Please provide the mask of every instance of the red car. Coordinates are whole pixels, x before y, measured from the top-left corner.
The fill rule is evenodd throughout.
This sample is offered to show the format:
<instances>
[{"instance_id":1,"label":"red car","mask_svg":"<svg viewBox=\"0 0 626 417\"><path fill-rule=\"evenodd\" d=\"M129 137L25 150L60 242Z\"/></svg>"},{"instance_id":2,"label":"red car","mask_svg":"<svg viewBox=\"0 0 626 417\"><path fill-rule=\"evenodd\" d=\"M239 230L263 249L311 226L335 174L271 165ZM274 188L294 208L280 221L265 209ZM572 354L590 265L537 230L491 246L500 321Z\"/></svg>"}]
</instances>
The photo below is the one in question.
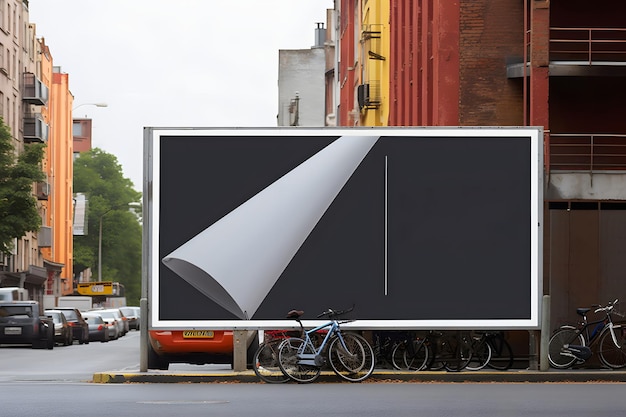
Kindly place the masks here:
<instances>
[{"instance_id":1,"label":"red car","mask_svg":"<svg viewBox=\"0 0 626 417\"><path fill-rule=\"evenodd\" d=\"M223 330L149 330L150 345L148 347L148 368L155 369L167 370L170 363L206 364L210 363L225 364L233 365L233 331ZM248 359L250 359L258 346L257 332L251 332L248 341Z\"/></svg>"}]
</instances>

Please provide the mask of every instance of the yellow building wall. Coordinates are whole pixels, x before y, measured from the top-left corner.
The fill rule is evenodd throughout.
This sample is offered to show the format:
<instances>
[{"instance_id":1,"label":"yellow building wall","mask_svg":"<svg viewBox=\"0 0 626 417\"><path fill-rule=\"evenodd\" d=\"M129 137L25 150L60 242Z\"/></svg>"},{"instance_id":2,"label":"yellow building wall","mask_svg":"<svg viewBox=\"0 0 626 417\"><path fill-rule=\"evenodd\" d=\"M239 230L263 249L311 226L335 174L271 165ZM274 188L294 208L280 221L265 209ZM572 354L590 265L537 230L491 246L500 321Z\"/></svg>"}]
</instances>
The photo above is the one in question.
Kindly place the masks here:
<instances>
[{"instance_id":1,"label":"yellow building wall","mask_svg":"<svg viewBox=\"0 0 626 417\"><path fill-rule=\"evenodd\" d=\"M362 0L362 8L361 37L359 59L361 66L361 83L370 83L370 95L376 94L380 100L379 108L365 108L361 109L360 125L367 126L387 126L389 111L389 83L390 35L390 0ZM370 36L365 32L379 32L378 38ZM372 51L382 59L372 59L370 51Z\"/></svg>"}]
</instances>

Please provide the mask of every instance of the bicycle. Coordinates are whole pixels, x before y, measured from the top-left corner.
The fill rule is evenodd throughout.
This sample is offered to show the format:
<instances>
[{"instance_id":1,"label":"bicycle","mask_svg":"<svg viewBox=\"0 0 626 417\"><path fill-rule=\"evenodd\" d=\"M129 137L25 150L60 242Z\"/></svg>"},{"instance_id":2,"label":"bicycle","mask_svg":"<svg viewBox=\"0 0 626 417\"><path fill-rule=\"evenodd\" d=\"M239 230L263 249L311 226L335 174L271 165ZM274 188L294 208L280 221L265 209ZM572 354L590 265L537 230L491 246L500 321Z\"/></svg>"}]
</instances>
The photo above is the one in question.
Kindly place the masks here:
<instances>
[{"instance_id":1,"label":"bicycle","mask_svg":"<svg viewBox=\"0 0 626 417\"><path fill-rule=\"evenodd\" d=\"M560 327L552 336L549 341L548 352L548 357L551 367L563 369L570 367L576 362L583 363L592 356L591 347L598 344L597 352L600 360L605 366L614 369L626 368L626 329L620 324L614 324L612 315L624 316L613 309L618 302L618 298L605 306L595 305L595 313L604 313L604 317L599 320L589 322L586 315L593 308L577 308L576 313L582 317L582 322L576 326L566 325Z\"/></svg>"},{"instance_id":2,"label":"bicycle","mask_svg":"<svg viewBox=\"0 0 626 417\"><path fill-rule=\"evenodd\" d=\"M301 332L296 330L266 330L264 333L264 340L257 349L253 357L252 365L254 373L262 380L268 383L285 383L291 379L282 372L278 363L278 350L281 343L289 337L301 336ZM301 316L304 312L293 310L287 314L287 318L293 318Z\"/></svg>"},{"instance_id":3,"label":"bicycle","mask_svg":"<svg viewBox=\"0 0 626 417\"><path fill-rule=\"evenodd\" d=\"M394 368L401 370L404 369L414 371L419 371L425 369L428 365L431 355L428 338L414 334L407 337L395 346L392 353L392 361Z\"/></svg>"},{"instance_id":4,"label":"bicycle","mask_svg":"<svg viewBox=\"0 0 626 417\"><path fill-rule=\"evenodd\" d=\"M372 346L374 350L375 355L376 367L382 367L392 368L401 370L403 362L395 357L394 356L399 346L406 342L409 336L407 332L401 331L377 331L373 333L373 342Z\"/></svg>"},{"instance_id":5,"label":"bicycle","mask_svg":"<svg viewBox=\"0 0 626 417\"><path fill-rule=\"evenodd\" d=\"M431 331L426 338L425 343L428 346L430 358L425 368L432 370L446 370L452 372L457 372L462 370L470 363L472 354L472 342L467 332L462 331Z\"/></svg>"},{"instance_id":6,"label":"bicycle","mask_svg":"<svg viewBox=\"0 0 626 417\"><path fill-rule=\"evenodd\" d=\"M347 381L354 382L362 381L371 375L374 369L375 362L373 349L366 339L355 333L343 332L339 324L352 320L338 321L338 317L353 310L354 306L348 310L338 311L328 309L316 317L328 317L329 321L306 332L299 317L295 318L301 326L303 333L303 337L291 337L283 341L279 346L278 363L283 373L296 382L303 383L313 382L319 377L322 367L328 363L336 374ZM324 338L317 347L312 337L317 331L328 330Z\"/></svg>"},{"instance_id":7,"label":"bicycle","mask_svg":"<svg viewBox=\"0 0 626 417\"><path fill-rule=\"evenodd\" d=\"M472 342L472 356L470 362L465 368L469 370L479 370L487 367L498 370L506 370L512 367L514 358L511 346L505 339L503 331L476 331L471 334Z\"/></svg>"}]
</instances>

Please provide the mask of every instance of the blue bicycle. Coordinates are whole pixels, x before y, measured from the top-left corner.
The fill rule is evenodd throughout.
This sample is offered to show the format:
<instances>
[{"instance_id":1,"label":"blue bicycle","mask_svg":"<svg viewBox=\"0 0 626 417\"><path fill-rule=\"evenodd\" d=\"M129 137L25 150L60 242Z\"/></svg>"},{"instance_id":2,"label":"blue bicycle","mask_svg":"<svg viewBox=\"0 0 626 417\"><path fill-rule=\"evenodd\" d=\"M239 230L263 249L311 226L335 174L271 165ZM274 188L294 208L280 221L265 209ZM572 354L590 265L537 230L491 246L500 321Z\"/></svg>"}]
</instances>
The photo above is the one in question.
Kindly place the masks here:
<instances>
[{"instance_id":1,"label":"blue bicycle","mask_svg":"<svg viewBox=\"0 0 626 417\"><path fill-rule=\"evenodd\" d=\"M340 324L348 322L353 320L338 321L338 317L353 310L354 306L347 310L339 311L328 309L316 317L329 317L329 322L309 330L305 331L299 316L295 318L303 330L303 337L291 337L282 342L279 348L278 359L279 366L282 372L291 379L300 383L314 382L319 376L323 367L328 363L336 374L347 381L354 382L362 381L371 375L374 369L375 362L373 349L366 339L355 333L341 331ZM319 346L315 343L318 333L325 330L327 331Z\"/></svg>"}]
</instances>

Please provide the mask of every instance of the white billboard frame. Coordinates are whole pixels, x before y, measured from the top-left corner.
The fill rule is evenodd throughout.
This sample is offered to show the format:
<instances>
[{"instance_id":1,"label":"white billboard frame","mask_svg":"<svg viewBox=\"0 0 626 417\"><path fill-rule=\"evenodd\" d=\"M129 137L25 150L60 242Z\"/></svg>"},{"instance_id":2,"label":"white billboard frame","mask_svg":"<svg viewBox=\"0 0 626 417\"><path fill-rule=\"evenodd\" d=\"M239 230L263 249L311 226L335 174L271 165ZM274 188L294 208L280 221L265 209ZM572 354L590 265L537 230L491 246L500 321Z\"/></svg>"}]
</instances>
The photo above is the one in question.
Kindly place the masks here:
<instances>
[{"instance_id":1,"label":"white billboard frame","mask_svg":"<svg viewBox=\"0 0 626 417\"><path fill-rule=\"evenodd\" d=\"M473 320L357 320L345 324L346 328L365 329L541 329L542 267L543 187L543 129L534 127L440 127L382 128L203 128L147 127L144 131L144 208L143 278L144 292L148 300L150 329L162 330L209 329L259 329L294 328L298 325L292 320L160 320L159 291L159 269L161 260L159 256L159 227L161 219L159 210L161 175L159 162L161 157L160 142L161 137L182 136L270 136L274 137L325 136L347 136L448 137L502 137L526 139L530 141L530 171L531 175L530 216L531 257L530 264L530 318L517 320L503 319ZM323 324L325 320L304 320L305 327ZM328 307L320 305L320 312ZM332 306L339 308L348 306Z\"/></svg>"}]
</instances>

